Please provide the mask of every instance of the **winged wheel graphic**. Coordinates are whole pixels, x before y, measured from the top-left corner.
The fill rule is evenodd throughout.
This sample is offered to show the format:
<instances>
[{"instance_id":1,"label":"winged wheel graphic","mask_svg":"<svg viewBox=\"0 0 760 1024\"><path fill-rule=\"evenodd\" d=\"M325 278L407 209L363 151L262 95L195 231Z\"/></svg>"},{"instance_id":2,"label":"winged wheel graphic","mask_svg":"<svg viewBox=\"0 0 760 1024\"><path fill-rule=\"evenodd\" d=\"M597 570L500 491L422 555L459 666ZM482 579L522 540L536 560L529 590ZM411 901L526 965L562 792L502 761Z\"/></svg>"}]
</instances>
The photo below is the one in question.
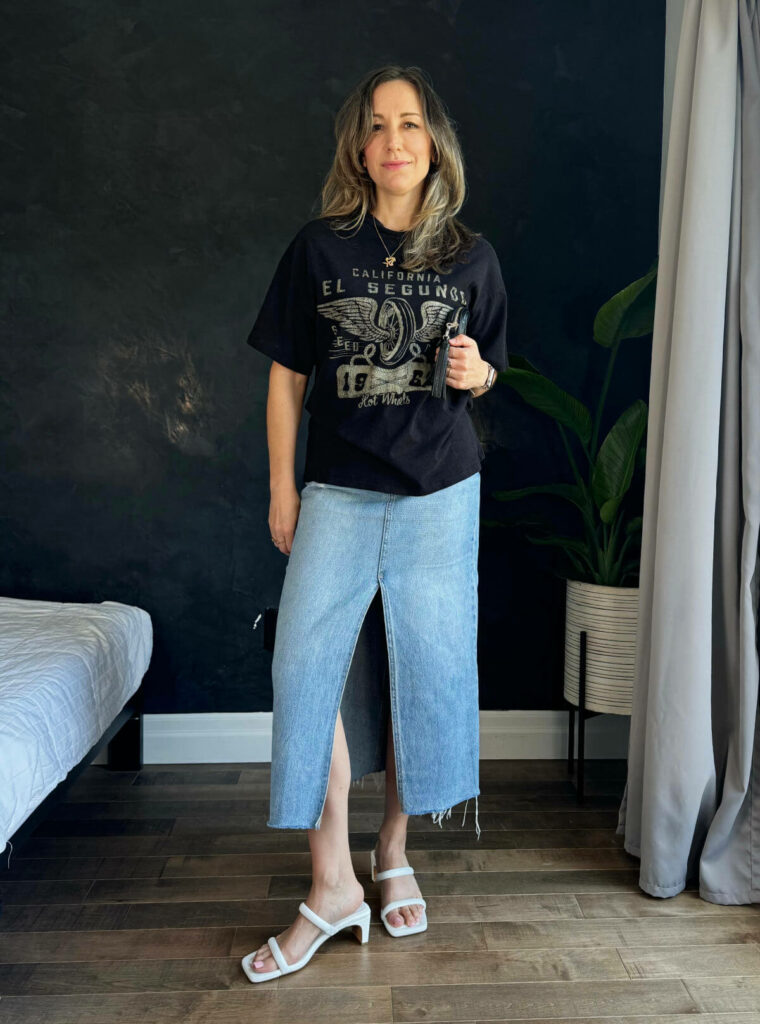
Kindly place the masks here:
<instances>
[{"instance_id":1,"label":"winged wheel graphic","mask_svg":"<svg viewBox=\"0 0 760 1024\"><path fill-rule=\"evenodd\" d=\"M452 310L449 305L435 300L429 300L422 303L420 310L422 325L417 327L414 309L404 297L389 297L384 300L378 311L378 301L370 297L347 297L318 305L317 309L324 317L338 322L342 328L364 341L373 343L378 351L380 366L393 367L404 361L413 342L423 346L439 339Z\"/></svg>"}]
</instances>

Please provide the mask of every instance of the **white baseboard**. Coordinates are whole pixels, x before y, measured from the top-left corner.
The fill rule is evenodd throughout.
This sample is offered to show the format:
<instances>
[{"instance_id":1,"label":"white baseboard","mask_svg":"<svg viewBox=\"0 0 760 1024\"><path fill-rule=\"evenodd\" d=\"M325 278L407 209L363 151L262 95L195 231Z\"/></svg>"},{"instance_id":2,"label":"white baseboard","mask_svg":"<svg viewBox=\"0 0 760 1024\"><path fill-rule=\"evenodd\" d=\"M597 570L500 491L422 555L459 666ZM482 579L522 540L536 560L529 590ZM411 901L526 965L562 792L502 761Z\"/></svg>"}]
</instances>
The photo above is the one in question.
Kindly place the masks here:
<instances>
[{"instance_id":1,"label":"white baseboard","mask_svg":"<svg viewBox=\"0 0 760 1024\"><path fill-rule=\"evenodd\" d=\"M271 758L271 712L253 713L148 714L144 716L143 757L145 764L173 764L251 762L269 762ZM497 711L485 710L480 712L480 754L482 759L560 759L567 756L569 715L566 711ZM626 758L628 753L629 717L617 715L600 715L586 721L586 758ZM93 763L105 763L106 753L103 749Z\"/></svg>"}]
</instances>

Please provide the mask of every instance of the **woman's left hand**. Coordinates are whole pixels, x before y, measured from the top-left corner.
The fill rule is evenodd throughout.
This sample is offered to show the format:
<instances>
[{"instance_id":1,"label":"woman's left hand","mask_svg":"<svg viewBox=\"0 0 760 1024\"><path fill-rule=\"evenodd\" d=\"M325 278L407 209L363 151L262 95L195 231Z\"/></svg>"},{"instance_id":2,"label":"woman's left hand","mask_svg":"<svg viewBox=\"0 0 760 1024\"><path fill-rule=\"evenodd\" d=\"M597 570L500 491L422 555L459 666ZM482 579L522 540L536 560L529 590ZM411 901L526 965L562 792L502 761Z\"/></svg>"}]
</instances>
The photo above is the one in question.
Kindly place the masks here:
<instances>
[{"instance_id":1,"label":"woman's left hand","mask_svg":"<svg viewBox=\"0 0 760 1024\"><path fill-rule=\"evenodd\" d=\"M488 371L488 363L481 358L477 342L465 334L459 334L450 340L449 355L446 376L446 384L452 387L464 390L481 388L484 384ZM437 346L435 355L436 359L441 346Z\"/></svg>"}]
</instances>

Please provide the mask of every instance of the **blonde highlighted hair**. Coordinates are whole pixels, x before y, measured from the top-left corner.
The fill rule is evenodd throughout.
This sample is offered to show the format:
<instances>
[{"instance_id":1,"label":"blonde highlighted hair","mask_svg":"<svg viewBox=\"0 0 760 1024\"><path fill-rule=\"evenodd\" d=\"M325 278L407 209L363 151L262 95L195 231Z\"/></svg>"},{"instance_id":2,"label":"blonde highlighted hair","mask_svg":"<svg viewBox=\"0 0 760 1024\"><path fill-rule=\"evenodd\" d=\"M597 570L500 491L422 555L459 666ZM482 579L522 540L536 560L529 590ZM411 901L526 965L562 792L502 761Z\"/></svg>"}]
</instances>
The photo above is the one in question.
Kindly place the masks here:
<instances>
[{"instance_id":1,"label":"blonde highlighted hair","mask_svg":"<svg viewBox=\"0 0 760 1024\"><path fill-rule=\"evenodd\" d=\"M358 231L374 205L375 184L361 162L361 155L371 136L373 120L372 101L375 88L383 82L401 79L415 87L419 95L424 124L432 139L432 156L430 170L425 180L420 204L404 243L401 268L411 271L431 270L444 272L471 248L479 234L469 229L456 217L467 195L462 152L453 122L425 72L417 66L404 67L392 64L383 66L367 73L346 98L336 116L335 123L336 150L332 166L323 184L320 218L329 218L334 231Z\"/></svg>"}]
</instances>

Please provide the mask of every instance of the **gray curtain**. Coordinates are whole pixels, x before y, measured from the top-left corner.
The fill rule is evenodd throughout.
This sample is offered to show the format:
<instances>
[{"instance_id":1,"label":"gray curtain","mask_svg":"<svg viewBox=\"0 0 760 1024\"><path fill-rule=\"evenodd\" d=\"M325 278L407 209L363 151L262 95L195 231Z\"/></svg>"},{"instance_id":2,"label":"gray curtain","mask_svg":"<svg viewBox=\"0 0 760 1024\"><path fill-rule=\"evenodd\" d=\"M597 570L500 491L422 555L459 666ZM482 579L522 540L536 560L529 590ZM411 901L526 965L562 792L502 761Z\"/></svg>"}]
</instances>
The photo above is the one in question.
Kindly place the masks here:
<instances>
[{"instance_id":1,"label":"gray curtain","mask_svg":"<svg viewBox=\"0 0 760 1024\"><path fill-rule=\"evenodd\" d=\"M651 374L636 669L627 783L618 821L627 851L641 858L639 885L650 895L669 898L694 883L703 899L722 904L746 904L760 900L760 732L758 710L758 523L760 516L760 55L759 0L685 0L680 31L665 172Z\"/></svg>"}]
</instances>

